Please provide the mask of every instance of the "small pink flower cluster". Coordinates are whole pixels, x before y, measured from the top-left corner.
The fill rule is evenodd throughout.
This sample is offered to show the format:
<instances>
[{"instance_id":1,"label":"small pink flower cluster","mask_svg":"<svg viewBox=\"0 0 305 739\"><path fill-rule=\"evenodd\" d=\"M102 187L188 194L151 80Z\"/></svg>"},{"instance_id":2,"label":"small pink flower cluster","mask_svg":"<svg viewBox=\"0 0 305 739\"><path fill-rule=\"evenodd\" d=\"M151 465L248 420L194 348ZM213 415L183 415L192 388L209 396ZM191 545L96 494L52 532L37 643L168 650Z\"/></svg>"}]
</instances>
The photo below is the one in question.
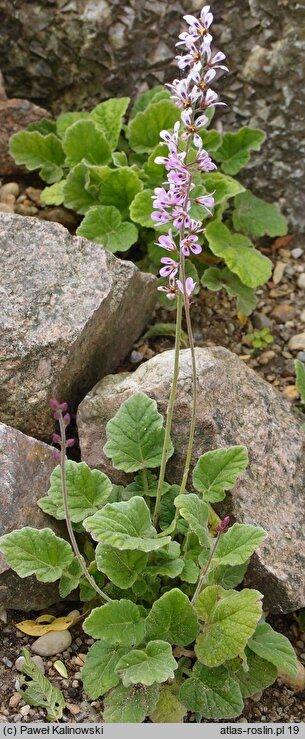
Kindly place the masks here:
<instances>
[{"instance_id":1,"label":"small pink flower cluster","mask_svg":"<svg viewBox=\"0 0 305 739\"><path fill-rule=\"evenodd\" d=\"M59 421L60 428L61 434L53 433L52 438L53 443L58 444L61 448L63 445L65 449L73 446L75 442L75 438L70 438L66 439L65 432L66 427L69 426L71 420L70 415L67 411L68 409L68 404L65 402L61 403L56 399L50 399L50 406L53 412L53 416L55 420ZM54 458L57 462L60 458L60 454L59 451L55 449L53 455Z\"/></svg>"},{"instance_id":2,"label":"small pink flower cluster","mask_svg":"<svg viewBox=\"0 0 305 739\"><path fill-rule=\"evenodd\" d=\"M225 104L218 101L218 96L208 85L215 78L218 69L228 71L221 62L226 58L223 53L219 52L212 56L211 47L212 37L209 31L213 18L209 5L203 7L199 20L190 14L183 17L189 26L188 31L180 34L177 46L184 45L188 51L185 55L175 57L180 69L191 68L185 79L176 79L168 86L171 91L171 98L182 111L181 120L175 123L173 133L165 130L160 132L161 142L168 146L168 156L157 156L154 162L164 165L168 173L166 184L154 189L152 218L157 225L171 224L179 232L180 240L178 249L176 245L172 228L168 230L168 235L160 235L157 245L173 253L172 257L162 257L160 275L169 279L168 286L159 286L159 290L166 292L168 299L174 299L179 289L184 295L185 300L189 300L196 285L191 277L185 279L185 285L176 277L180 270L181 255L188 258L192 253L198 255L202 250L198 234L206 232L201 223L191 218L190 213L193 202L203 207L208 215L212 215L211 209L214 205L214 192L197 197L190 197L194 188L193 176L195 172L208 172L217 168L208 153L204 150L200 130L208 122L208 118L204 113L208 107ZM196 148L191 161L187 162L191 144Z\"/></svg>"}]
</instances>

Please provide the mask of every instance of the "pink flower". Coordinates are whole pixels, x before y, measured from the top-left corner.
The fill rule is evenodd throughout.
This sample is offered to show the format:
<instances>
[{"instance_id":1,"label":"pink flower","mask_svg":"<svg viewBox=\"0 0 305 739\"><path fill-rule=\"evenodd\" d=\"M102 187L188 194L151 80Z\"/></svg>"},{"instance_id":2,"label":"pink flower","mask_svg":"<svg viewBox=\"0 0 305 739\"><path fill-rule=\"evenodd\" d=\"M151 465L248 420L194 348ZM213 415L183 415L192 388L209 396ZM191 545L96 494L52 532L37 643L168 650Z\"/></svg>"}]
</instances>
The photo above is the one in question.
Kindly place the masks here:
<instances>
[{"instance_id":1,"label":"pink flower","mask_svg":"<svg viewBox=\"0 0 305 739\"><path fill-rule=\"evenodd\" d=\"M169 277L170 281L171 282L178 272L179 267L179 263L171 258L169 257L164 257L160 260L162 264L167 265L161 269L160 272L160 276L165 277Z\"/></svg>"},{"instance_id":2,"label":"pink flower","mask_svg":"<svg viewBox=\"0 0 305 739\"><path fill-rule=\"evenodd\" d=\"M169 285L169 287L162 285L158 286L157 289L159 291L165 292L168 299L171 300L175 299L175 298L177 294L177 289L176 284L172 284L174 285Z\"/></svg>"},{"instance_id":3,"label":"pink flower","mask_svg":"<svg viewBox=\"0 0 305 739\"><path fill-rule=\"evenodd\" d=\"M184 256L189 257L190 255L190 251L194 253L195 254L200 254L202 250L202 247L197 243L198 241L198 236L194 235L189 235L181 241L181 249Z\"/></svg>"},{"instance_id":4,"label":"pink flower","mask_svg":"<svg viewBox=\"0 0 305 739\"><path fill-rule=\"evenodd\" d=\"M176 280L176 284L178 288L183 294L185 298L189 300L195 288L197 283L194 282L193 278L189 277L185 279L185 290L183 284L180 280Z\"/></svg>"},{"instance_id":5,"label":"pink flower","mask_svg":"<svg viewBox=\"0 0 305 739\"><path fill-rule=\"evenodd\" d=\"M214 207L214 201L213 194L215 193L209 193L211 194L201 196L197 198L194 199L194 203L195 202L205 208L208 213L212 216L213 215L210 209Z\"/></svg>"},{"instance_id":6,"label":"pink flower","mask_svg":"<svg viewBox=\"0 0 305 739\"><path fill-rule=\"evenodd\" d=\"M177 248L172 235L172 230L170 229L169 228L168 235L160 235L158 238L158 242L156 242L157 245L169 251L176 252L177 252Z\"/></svg>"}]
</instances>

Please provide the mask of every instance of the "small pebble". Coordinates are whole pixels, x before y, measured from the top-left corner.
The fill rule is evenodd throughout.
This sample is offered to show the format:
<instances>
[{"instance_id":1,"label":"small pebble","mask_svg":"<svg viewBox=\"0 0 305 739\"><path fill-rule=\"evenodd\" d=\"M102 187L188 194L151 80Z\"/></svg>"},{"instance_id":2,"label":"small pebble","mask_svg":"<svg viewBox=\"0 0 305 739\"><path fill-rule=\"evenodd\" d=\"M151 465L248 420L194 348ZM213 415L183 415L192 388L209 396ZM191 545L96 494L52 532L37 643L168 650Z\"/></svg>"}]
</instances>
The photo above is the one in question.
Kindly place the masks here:
<instances>
[{"instance_id":1,"label":"small pebble","mask_svg":"<svg viewBox=\"0 0 305 739\"><path fill-rule=\"evenodd\" d=\"M280 283L284 274L286 267L286 263L279 261L278 261L275 267L273 272L272 279L273 283L276 285Z\"/></svg>"},{"instance_id":2,"label":"small pebble","mask_svg":"<svg viewBox=\"0 0 305 739\"><path fill-rule=\"evenodd\" d=\"M71 645L72 639L71 633L67 630L57 632L50 632L38 638L31 646L32 651L41 656L51 656L63 652Z\"/></svg>"},{"instance_id":3,"label":"small pebble","mask_svg":"<svg viewBox=\"0 0 305 739\"><path fill-rule=\"evenodd\" d=\"M39 211L37 207L32 205L19 204L15 206L15 213L16 213L23 216L33 216L37 215Z\"/></svg>"},{"instance_id":4,"label":"small pebble","mask_svg":"<svg viewBox=\"0 0 305 739\"><path fill-rule=\"evenodd\" d=\"M19 711L22 716L27 716L29 713L31 709L30 705L26 704L27 705L22 706Z\"/></svg>"},{"instance_id":5,"label":"small pebble","mask_svg":"<svg viewBox=\"0 0 305 739\"><path fill-rule=\"evenodd\" d=\"M72 715L76 715L79 714L81 709L77 705L70 703L66 703L66 707Z\"/></svg>"},{"instance_id":6,"label":"small pebble","mask_svg":"<svg viewBox=\"0 0 305 739\"><path fill-rule=\"evenodd\" d=\"M299 353L298 351L297 357L301 362L305 362L305 351L300 351Z\"/></svg>"},{"instance_id":7,"label":"small pebble","mask_svg":"<svg viewBox=\"0 0 305 739\"><path fill-rule=\"evenodd\" d=\"M305 669L301 662L298 659L298 663L297 676L293 677L287 673L279 669L278 670L278 676L285 685L291 690L295 692L300 692L305 689Z\"/></svg>"},{"instance_id":8,"label":"small pebble","mask_svg":"<svg viewBox=\"0 0 305 739\"><path fill-rule=\"evenodd\" d=\"M297 334L291 337L288 344L288 349L292 351L303 350L305 350L305 332L302 333L298 334Z\"/></svg>"},{"instance_id":9,"label":"small pebble","mask_svg":"<svg viewBox=\"0 0 305 739\"><path fill-rule=\"evenodd\" d=\"M272 311L271 316L279 324L288 322L294 319L296 313L296 310L294 306L288 303L281 303L275 307Z\"/></svg>"},{"instance_id":10,"label":"small pebble","mask_svg":"<svg viewBox=\"0 0 305 739\"><path fill-rule=\"evenodd\" d=\"M13 662L9 659L7 657L3 657L1 660L6 667L11 668L13 666Z\"/></svg>"},{"instance_id":11,"label":"small pebble","mask_svg":"<svg viewBox=\"0 0 305 739\"><path fill-rule=\"evenodd\" d=\"M67 618L71 618L75 620L79 619L80 617L80 611L76 609L73 610L67 614ZM82 642L83 641L79 642L82 643ZM77 644L77 639L76 642Z\"/></svg>"},{"instance_id":12,"label":"small pebble","mask_svg":"<svg viewBox=\"0 0 305 739\"><path fill-rule=\"evenodd\" d=\"M41 194L41 190L37 188L32 187L28 187L25 192L29 199L38 205L41 205L41 197L40 199Z\"/></svg>"},{"instance_id":13,"label":"small pebble","mask_svg":"<svg viewBox=\"0 0 305 739\"><path fill-rule=\"evenodd\" d=\"M296 400L299 396L299 392L296 386L294 385L289 385L285 387L283 391L283 395L289 400L291 401Z\"/></svg>"},{"instance_id":14,"label":"small pebble","mask_svg":"<svg viewBox=\"0 0 305 739\"><path fill-rule=\"evenodd\" d=\"M36 657L36 655L31 658L39 670L44 674L45 670L43 661L41 657L37 655ZM20 672L22 672L22 668L25 663L25 659L22 655L16 659L15 664L16 669Z\"/></svg>"},{"instance_id":15,"label":"small pebble","mask_svg":"<svg viewBox=\"0 0 305 739\"><path fill-rule=\"evenodd\" d=\"M272 350L268 350L266 351L265 351L260 355L259 360L258 359L260 365L265 365L269 363L276 355L276 353Z\"/></svg>"},{"instance_id":16,"label":"small pebble","mask_svg":"<svg viewBox=\"0 0 305 739\"><path fill-rule=\"evenodd\" d=\"M143 356L140 352L133 350L130 355L130 361L135 364L136 364L142 361L143 360Z\"/></svg>"},{"instance_id":17,"label":"small pebble","mask_svg":"<svg viewBox=\"0 0 305 739\"><path fill-rule=\"evenodd\" d=\"M304 289L305 287L305 274L304 272L300 274L297 280L297 284L300 289Z\"/></svg>"},{"instance_id":18,"label":"small pebble","mask_svg":"<svg viewBox=\"0 0 305 739\"><path fill-rule=\"evenodd\" d=\"M1 195L0 199L2 203L5 203L14 207L16 200L15 196L11 193L6 193Z\"/></svg>"},{"instance_id":19,"label":"small pebble","mask_svg":"<svg viewBox=\"0 0 305 739\"><path fill-rule=\"evenodd\" d=\"M21 692L14 692L9 701L9 707L14 708L16 708L20 701L22 697L20 693Z\"/></svg>"},{"instance_id":20,"label":"small pebble","mask_svg":"<svg viewBox=\"0 0 305 739\"><path fill-rule=\"evenodd\" d=\"M16 197L18 197L20 190L18 183L14 182L10 182L5 184L0 188L0 196L1 200L4 194L12 194Z\"/></svg>"},{"instance_id":21,"label":"small pebble","mask_svg":"<svg viewBox=\"0 0 305 739\"><path fill-rule=\"evenodd\" d=\"M274 325L271 319L263 313L255 312L251 318L253 326L256 329L270 328Z\"/></svg>"},{"instance_id":22,"label":"small pebble","mask_svg":"<svg viewBox=\"0 0 305 739\"><path fill-rule=\"evenodd\" d=\"M13 213L14 211L14 206L6 203L0 202L0 212Z\"/></svg>"},{"instance_id":23,"label":"small pebble","mask_svg":"<svg viewBox=\"0 0 305 739\"><path fill-rule=\"evenodd\" d=\"M296 259L300 258L303 254L303 249L302 249L299 247L295 248L291 251L291 256L295 259Z\"/></svg>"}]
</instances>

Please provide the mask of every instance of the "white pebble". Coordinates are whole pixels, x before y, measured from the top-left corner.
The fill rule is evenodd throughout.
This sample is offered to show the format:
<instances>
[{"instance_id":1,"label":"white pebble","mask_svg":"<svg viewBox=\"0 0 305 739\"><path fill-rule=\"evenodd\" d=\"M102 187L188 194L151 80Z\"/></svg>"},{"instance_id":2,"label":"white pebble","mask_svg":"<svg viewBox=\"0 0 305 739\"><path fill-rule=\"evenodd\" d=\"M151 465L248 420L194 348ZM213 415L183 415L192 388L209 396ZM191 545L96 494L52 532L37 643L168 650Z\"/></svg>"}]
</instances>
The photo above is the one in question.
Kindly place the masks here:
<instances>
[{"instance_id":1,"label":"white pebble","mask_svg":"<svg viewBox=\"0 0 305 739\"><path fill-rule=\"evenodd\" d=\"M304 272L300 274L297 280L297 284L300 289L304 289L305 287L305 274Z\"/></svg>"},{"instance_id":2,"label":"white pebble","mask_svg":"<svg viewBox=\"0 0 305 739\"><path fill-rule=\"evenodd\" d=\"M303 248L302 250L299 246L291 251L291 256L295 259L297 259L302 256L303 252Z\"/></svg>"},{"instance_id":3,"label":"white pebble","mask_svg":"<svg viewBox=\"0 0 305 739\"><path fill-rule=\"evenodd\" d=\"M65 651L71 644L72 640L72 636L68 630L57 632L50 632L40 637L33 643L31 647L32 651L41 656L45 656L46 657L58 654Z\"/></svg>"},{"instance_id":4,"label":"white pebble","mask_svg":"<svg viewBox=\"0 0 305 739\"><path fill-rule=\"evenodd\" d=\"M305 332L298 334L291 337L288 344L288 349L292 351L304 350L305 348Z\"/></svg>"}]
</instances>

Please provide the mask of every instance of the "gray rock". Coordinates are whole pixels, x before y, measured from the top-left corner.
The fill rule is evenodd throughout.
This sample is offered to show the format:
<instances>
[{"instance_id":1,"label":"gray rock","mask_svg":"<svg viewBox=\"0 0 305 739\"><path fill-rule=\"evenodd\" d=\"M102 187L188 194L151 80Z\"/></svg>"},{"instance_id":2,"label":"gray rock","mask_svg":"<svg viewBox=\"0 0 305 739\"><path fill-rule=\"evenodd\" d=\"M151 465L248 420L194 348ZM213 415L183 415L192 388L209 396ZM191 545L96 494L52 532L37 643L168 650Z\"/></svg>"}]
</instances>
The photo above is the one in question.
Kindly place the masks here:
<instances>
[{"instance_id":1,"label":"gray rock","mask_svg":"<svg viewBox=\"0 0 305 739\"><path fill-rule=\"evenodd\" d=\"M73 237L60 225L3 213L0 217L0 265L1 277L0 300L0 353L2 360L0 372L0 417L2 421L38 438L48 441L53 427L53 420L48 407L50 397L57 397L73 406L80 400L99 378L114 370L129 351L151 315L157 295L155 278L138 270L131 262L119 260L99 246L81 237Z\"/></svg>"},{"instance_id":2,"label":"gray rock","mask_svg":"<svg viewBox=\"0 0 305 739\"><path fill-rule=\"evenodd\" d=\"M44 664L42 658L38 655L34 655L32 658L33 661L43 675L45 673L45 669ZM25 656L21 656L16 659L15 664L16 669L20 672L22 672L23 665L25 664Z\"/></svg>"},{"instance_id":3,"label":"gray rock","mask_svg":"<svg viewBox=\"0 0 305 739\"><path fill-rule=\"evenodd\" d=\"M48 492L49 484L49 479L55 465L52 448L11 428L0 423L0 507L1 511L0 524L0 535L6 534L15 529L30 526L40 529L46 527L52 528L58 536L65 536L65 526L59 522L43 513L37 505L37 500ZM4 556L0 552L0 606L25 610L40 610L59 600L59 593L57 583L39 583L34 576L22 579L13 571L9 568Z\"/></svg>"},{"instance_id":4,"label":"gray rock","mask_svg":"<svg viewBox=\"0 0 305 739\"><path fill-rule=\"evenodd\" d=\"M0 14L3 19L0 43L0 62L10 95L25 96L34 101L39 100L56 111L89 108L107 97L128 94L132 96L152 85L171 81L178 72L170 63L174 56L178 33L186 27L181 17L186 13L199 13L203 0L182 0L170 3L166 0L127 0L123 3L106 0L50 0L42 5L40 0L31 0L31 23L29 23L28 2L0 0ZM215 0L212 9L215 16L213 31L216 46L226 53L231 73L229 79L221 79L219 86L228 105L225 115L222 110L216 115L221 126L236 130L242 125L251 125L266 130L267 140L260 153L253 157L254 162L242 176L243 183L254 187L254 192L268 200L282 199L294 224L305 225L305 196L300 187L304 174L304 147L303 124L305 113L305 99L299 84L303 78L304 40L304 6L302 2L292 4L284 0Z\"/></svg>"},{"instance_id":5,"label":"gray rock","mask_svg":"<svg viewBox=\"0 0 305 739\"><path fill-rule=\"evenodd\" d=\"M292 414L288 403L235 355L223 348L216 347L208 350L197 348L198 405L192 467L204 451L237 444L245 444L249 453L249 468L225 500L217 509L222 516L228 514L240 522L254 523L267 529L268 538L251 561L248 579L265 595L264 606L274 612L287 612L305 605L304 571L305 561L304 533L305 529L305 440L301 425L303 418ZM101 452L106 439L105 432L106 423L130 395L141 390L157 401L159 411L165 414L169 395L174 355L173 351L167 351L151 359L131 374L121 374L104 378L88 395L79 407L78 424L83 459L89 464L106 472L114 482L126 483L131 477L111 469L111 461ZM171 482L180 483L187 445L191 398L191 366L189 349L181 352L176 411L173 419L172 438L176 452L168 465L167 479Z\"/></svg>"},{"instance_id":6,"label":"gray rock","mask_svg":"<svg viewBox=\"0 0 305 739\"><path fill-rule=\"evenodd\" d=\"M70 631L64 630L65 631L49 632L41 636L33 642L31 646L31 650L36 654L42 657L46 657L55 655L60 653L68 649L72 642L72 637Z\"/></svg>"},{"instance_id":7,"label":"gray rock","mask_svg":"<svg viewBox=\"0 0 305 739\"><path fill-rule=\"evenodd\" d=\"M291 351L304 350L305 348L305 332L302 333L298 334L297 334L291 337L288 344L288 349Z\"/></svg>"},{"instance_id":8,"label":"gray rock","mask_svg":"<svg viewBox=\"0 0 305 739\"><path fill-rule=\"evenodd\" d=\"M254 328L260 330L266 328L270 328L274 325L272 321L267 315L263 313L255 312L251 318L252 323Z\"/></svg>"}]
</instances>

